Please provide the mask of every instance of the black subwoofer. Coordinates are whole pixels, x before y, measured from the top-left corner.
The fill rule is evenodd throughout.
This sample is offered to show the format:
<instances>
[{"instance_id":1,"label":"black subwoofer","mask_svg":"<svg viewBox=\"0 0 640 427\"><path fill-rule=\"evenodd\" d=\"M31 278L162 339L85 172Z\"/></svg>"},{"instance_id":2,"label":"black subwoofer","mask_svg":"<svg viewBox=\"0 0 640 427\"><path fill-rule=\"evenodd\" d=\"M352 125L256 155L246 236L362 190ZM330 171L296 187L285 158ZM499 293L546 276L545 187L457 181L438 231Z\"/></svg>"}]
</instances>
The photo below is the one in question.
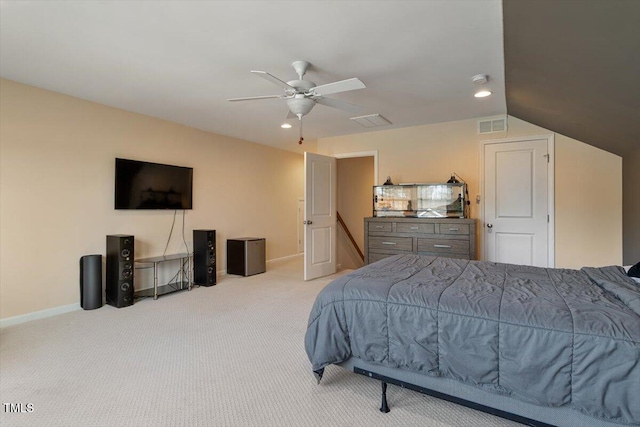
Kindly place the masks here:
<instances>
[{"instance_id":1,"label":"black subwoofer","mask_svg":"<svg viewBox=\"0 0 640 427\"><path fill-rule=\"evenodd\" d=\"M102 255L85 255L80 258L80 303L82 308L86 310L91 310L102 307L103 303L102 280Z\"/></svg>"},{"instance_id":2,"label":"black subwoofer","mask_svg":"<svg viewBox=\"0 0 640 427\"><path fill-rule=\"evenodd\" d=\"M107 303L118 308L129 306L134 303L134 288L133 284L134 276L134 236L128 235L107 235L106 283L105 290Z\"/></svg>"},{"instance_id":3,"label":"black subwoofer","mask_svg":"<svg viewBox=\"0 0 640 427\"><path fill-rule=\"evenodd\" d=\"M193 230L194 264L194 283L198 285L207 286L212 286L216 284L216 234L215 230Z\"/></svg>"}]
</instances>

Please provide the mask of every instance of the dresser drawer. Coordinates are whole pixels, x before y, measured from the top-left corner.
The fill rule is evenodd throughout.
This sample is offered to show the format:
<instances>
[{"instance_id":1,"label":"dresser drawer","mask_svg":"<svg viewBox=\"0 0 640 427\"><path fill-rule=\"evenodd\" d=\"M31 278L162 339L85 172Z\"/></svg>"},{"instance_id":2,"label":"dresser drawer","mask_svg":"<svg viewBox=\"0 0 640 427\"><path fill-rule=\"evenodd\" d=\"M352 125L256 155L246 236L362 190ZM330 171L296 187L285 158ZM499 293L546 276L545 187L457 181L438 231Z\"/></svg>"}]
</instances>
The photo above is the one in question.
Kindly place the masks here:
<instances>
[{"instance_id":1,"label":"dresser drawer","mask_svg":"<svg viewBox=\"0 0 640 427\"><path fill-rule=\"evenodd\" d=\"M379 223L375 222L369 222L368 224L368 228L369 232L391 232L392 230L392 223L390 222Z\"/></svg>"},{"instance_id":2,"label":"dresser drawer","mask_svg":"<svg viewBox=\"0 0 640 427\"><path fill-rule=\"evenodd\" d=\"M424 238L418 238L417 249L418 252L426 252L446 254L446 253L459 254L469 254L469 241L467 240L432 239Z\"/></svg>"},{"instance_id":3,"label":"dresser drawer","mask_svg":"<svg viewBox=\"0 0 640 427\"><path fill-rule=\"evenodd\" d=\"M413 252L413 239L410 237L389 237L369 236L369 249L384 249L396 251L409 252Z\"/></svg>"},{"instance_id":4,"label":"dresser drawer","mask_svg":"<svg viewBox=\"0 0 640 427\"><path fill-rule=\"evenodd\" d=\"M469 235L470 231L469 225L465 224L438 224L438 234L460 234Z\"/></svg>"},{"instance_id":5,"label":"dresser drawer","mask_svg":"<svg viewBox=\"0 0 640 427\"><path fill-rule=\"evenodd\" d=\"M397 222L396 225L396 232L401 233L426 233L431 234L435 233L435 224L431 223L405 223Z\"/></svg>"}]
</instances>

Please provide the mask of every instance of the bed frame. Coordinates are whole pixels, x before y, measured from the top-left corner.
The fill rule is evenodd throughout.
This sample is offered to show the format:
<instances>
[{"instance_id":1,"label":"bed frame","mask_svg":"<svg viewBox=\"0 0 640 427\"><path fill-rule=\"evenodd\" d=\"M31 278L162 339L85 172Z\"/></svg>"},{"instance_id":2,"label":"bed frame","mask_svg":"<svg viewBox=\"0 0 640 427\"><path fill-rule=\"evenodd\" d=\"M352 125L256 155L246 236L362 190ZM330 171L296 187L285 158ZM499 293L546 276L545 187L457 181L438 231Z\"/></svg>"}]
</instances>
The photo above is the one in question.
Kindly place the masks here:
<instances>
[{"instance_id":1,"label":"bed frame","mask_svg":"<svg viewBox=\"0 0 640 427\"><path fill-rule=\"evenodd\" d=\"M364 376L381 381L382 397L381 412L390 412L386 397L387 384L392 384L445 400L530 426L544 427L549 426L576 427L621 427L630 424L623 424L610 422L585 415L569 407L545 407L523 402L507 396L490 392L447 378L427 376L400 369L371 364L353 357L337 365L345 369Z\"/></svg>"}]
</instances>

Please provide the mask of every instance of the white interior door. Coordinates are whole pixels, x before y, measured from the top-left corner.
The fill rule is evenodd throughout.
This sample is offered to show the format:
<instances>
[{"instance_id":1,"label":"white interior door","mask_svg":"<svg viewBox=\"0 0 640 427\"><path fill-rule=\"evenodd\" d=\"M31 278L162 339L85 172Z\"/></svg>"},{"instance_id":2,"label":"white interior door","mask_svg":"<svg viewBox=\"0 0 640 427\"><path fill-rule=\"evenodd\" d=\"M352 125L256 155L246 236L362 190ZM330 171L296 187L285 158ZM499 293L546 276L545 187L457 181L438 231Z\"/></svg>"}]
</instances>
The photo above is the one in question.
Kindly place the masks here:
<instances>
[{"instance_id":1,"label":"white interior door","mask_svg":"<svg viewBox=\"0 0 640 427\"><path fill-rule=\"evenodd\" d=\"M305 181L305 208L304 281L336 273L336 209L337 204L336 189L336 158L304 152Z\"/></svg>"},{"instance_id":2,"label":"white interior door","mask_svg":"<svg viewBox=\"0 0 640 427\"><path fill-rule=\"evenodd\" d=\"M489 261L545 267L553 267L553 262L549 252L550 229L549 224L551 204L549 194L549 163L550 157L547 138L533 139L499 143L489 143L484 146L484 239L485 245L484 258Z\"/></svg>"}]
</instances>

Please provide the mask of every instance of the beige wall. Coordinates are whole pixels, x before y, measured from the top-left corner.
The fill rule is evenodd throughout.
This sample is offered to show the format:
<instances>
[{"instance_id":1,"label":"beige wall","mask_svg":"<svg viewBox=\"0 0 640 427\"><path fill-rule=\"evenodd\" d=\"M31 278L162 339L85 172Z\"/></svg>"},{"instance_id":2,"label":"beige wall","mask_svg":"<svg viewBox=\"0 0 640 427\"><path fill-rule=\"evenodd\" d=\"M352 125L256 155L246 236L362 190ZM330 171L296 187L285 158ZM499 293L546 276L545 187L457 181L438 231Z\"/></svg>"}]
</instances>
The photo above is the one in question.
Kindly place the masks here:
<instances>
[{"instance_id":1,"label":"beige wall","mask_svg":"<svg viewBox=\"0 0 640 427\"><path fill-rule=\"evenodd\" d=\"M224 270L226 263L226 238L246 236L266 237L268 260L297 254L297 233L296 224L297 198L303 195L303 161L301 155L202 131L8 81L2 79L0 90L0 317L5 318L79 302L78 261L83 254L105 254L105 235L122 233L133 234L136 239L136 258L163 254L173 218L173 211L116 211L113 206L114 188L114 157L120 157L194 167L194 210L186 211L184 236L190 249L193 229L208 228L217 229L218 270ZM179 211L168 253L185 252L182 236L182 215Z\"/></svg>"},{"instance_id":2,"label":"beige wall","mask_svg":"<svg viewBox=\"0 0 640 427\"><path fill-rule=\"evenodd\" d=\"M622 163L620 157L555 133L555 257L556 267L577 268L586 265L622 264ZM413 127L318 139L318 154L333 155L352 152L379 150L379 180L383 181L390 175L394 183L413 182L445 182L453 171L457 173L469 183L472 218L478 218L478 206L474 202L479 190L480 141L484 140L536 135L551 135L550 131L509 116L508 132L477 135L477 119ZM482 244L482 227L478 227L478 246Z\"/></svg>"},{"instance_id":3,"label":"beige wall","mask_svg":"<svg viewBox=\"0 0 640 427\"><path fill-rule=\"evenodd\" d=\"M556 134L556 260L556 266L574 268L585 266L622 265L622 159L618 156L586 144Z\"/></svg>"},{"instance_id":4,"label":"beige wall","mask_svg":"<svg viewBox=\"0 0 640 427\"><path fill-rule=\"evenodd\" d=\"M640 147L624 157L623 162L624 209L623 213L624 223L624 265L633 265L640 262Z\"/></svg>"},{"instance_id":5,"label":"beige wall","mask_svg":"<svg viewBox=\"0 0 640 427\"><path fill-rule=\"evenodd\" d=\"M364 251L364 217L371 216L372 206L371 191L374 184L374 156L337 159L337 181L338 211L361 251ZM364 263L351 243L342 227L338 227L337 236L337 263L341 269L353 269L361 267Z\"/></svg>"}]
</instances>

